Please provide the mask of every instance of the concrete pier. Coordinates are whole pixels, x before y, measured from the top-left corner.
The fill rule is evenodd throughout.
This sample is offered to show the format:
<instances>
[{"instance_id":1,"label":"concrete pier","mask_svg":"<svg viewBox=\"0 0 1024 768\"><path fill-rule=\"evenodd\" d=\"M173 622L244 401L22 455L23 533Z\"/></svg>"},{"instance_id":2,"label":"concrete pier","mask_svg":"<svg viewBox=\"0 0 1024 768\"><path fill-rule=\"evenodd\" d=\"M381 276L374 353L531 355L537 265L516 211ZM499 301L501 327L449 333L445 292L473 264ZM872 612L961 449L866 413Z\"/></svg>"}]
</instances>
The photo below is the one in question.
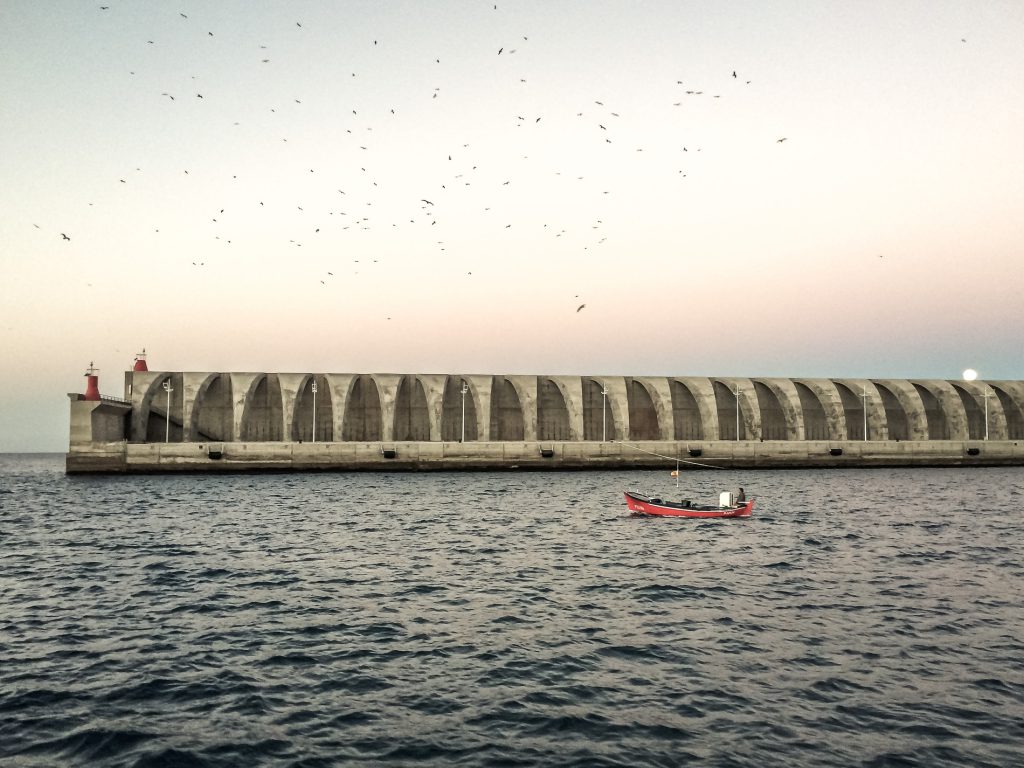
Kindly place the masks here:
<instances>
[{"instance_id":1,"label":"concrete pier","mask_svg":"<svg viewBox=\"0 0 1024 768\"><path fill-rule=\"evenodd\" d=\"M889 466L967 466L1024 464L1024 382L867 379L815 379L678 377L162 372L136 369L125 373L123 398L87 399L72 393L68 473L99 472L491 469L572 469L674 466L675 461L742 468Z\"/></svg>"},{"instance_id":2,"label":"concrete pier","mask_svg":"<svg viewBox=\"0 0 1024 768\"><path fill-rule=\"evenodd\" d=\"M686 471L710 468L763 469L881 467L951 467L1024 465L1024 441L919 441L915 442L719 441L692 443L653 441L627 443L557 442L482 442L316 443L273 442L251 443L162 443L140 444L121 442L97 443L71 451L67 457L67 473L239 472L304 471L543 470L624 469L675 469L677 457Z\"/></svg>"}]
</instances>

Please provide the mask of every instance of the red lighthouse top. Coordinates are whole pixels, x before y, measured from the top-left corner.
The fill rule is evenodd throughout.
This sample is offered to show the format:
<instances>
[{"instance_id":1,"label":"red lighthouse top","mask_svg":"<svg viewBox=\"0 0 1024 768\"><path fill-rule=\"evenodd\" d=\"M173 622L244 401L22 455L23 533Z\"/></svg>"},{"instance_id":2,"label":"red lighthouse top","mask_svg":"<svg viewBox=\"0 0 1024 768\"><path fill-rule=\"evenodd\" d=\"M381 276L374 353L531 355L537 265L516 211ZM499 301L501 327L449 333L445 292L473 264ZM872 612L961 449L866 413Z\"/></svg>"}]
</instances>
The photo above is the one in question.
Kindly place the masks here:
<instances>
[{"instance_id":1,"label":"red lighthouse top","mask_svg":"<svg viewBox=\"0 0 1024 768\"><path fill-rule=\"evenodd\" d=\"M88 401L99 401L101 398L98 387L98 369L95 368L91 361L90 365L85 374L87 381L86 391L83 398Z\"/></svg>"},{"instance_id":2,"label":"red lighthouse top","mask_svg":"<svg viewBox=\"0 0 1024 768\"><path fill-rule=\"evenodd\" d=\"M146 355L144 347L142 352L136 354L134 362L133 371L148 371L148 367L146 361Z\"/></svg>"}]
</instances>

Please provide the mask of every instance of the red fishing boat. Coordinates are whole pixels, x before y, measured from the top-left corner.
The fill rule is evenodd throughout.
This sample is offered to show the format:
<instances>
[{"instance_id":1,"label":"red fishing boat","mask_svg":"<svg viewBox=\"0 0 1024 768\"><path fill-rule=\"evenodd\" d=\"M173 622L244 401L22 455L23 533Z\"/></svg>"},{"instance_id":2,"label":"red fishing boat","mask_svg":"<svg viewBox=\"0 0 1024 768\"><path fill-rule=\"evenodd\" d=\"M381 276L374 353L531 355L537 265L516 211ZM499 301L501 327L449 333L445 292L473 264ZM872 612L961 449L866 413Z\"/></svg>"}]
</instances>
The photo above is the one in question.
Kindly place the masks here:
<instances>
[{"instance_id":1,"label":"red fishing boat","mask_svg":"<svg viewBox=\"0 0 1024 768\"><path fill-rule=\"evenodd\" d=\"M625 491L624 494L628 508L633 516L669 516L693 518L725 518L748 517L752 514L754 499L735 503L732 493L726 492L721 495L719 505L694 503L688 500L677 502L664 500L660 498L647 496L634 491Z\"/></svg>"}]
</instances>

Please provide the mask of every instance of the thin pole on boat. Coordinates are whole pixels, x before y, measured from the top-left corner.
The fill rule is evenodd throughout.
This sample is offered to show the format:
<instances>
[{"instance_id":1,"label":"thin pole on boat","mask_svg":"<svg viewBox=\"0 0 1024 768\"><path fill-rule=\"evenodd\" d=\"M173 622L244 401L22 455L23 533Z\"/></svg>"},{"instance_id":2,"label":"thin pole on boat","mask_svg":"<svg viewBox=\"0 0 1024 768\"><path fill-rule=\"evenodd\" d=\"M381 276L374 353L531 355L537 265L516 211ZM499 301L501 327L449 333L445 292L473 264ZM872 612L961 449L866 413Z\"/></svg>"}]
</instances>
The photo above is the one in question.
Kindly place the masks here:
<instances>
[{"instance_id":1,"label":"thin pole on boat","mask_svg":"<svg viewBox=\"0 0 1024 768\"><path fill-rule=\"evenodd\" d=\"M680 464L677 456L676 463L676 468L675 475L677 495L679 488L679 472Z\"/></svg>"}]
</instances>

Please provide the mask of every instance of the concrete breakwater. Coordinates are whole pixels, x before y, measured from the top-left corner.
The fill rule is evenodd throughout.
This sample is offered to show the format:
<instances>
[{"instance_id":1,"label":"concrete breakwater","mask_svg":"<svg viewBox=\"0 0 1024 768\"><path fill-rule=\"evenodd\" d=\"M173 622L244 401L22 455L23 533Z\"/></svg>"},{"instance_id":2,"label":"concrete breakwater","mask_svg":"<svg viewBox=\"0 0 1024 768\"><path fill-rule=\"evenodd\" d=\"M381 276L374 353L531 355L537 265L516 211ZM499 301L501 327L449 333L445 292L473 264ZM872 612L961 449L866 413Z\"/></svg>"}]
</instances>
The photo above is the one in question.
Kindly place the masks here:
<instances>
[{"instance_id":1,"label":"concrete breakwater","mask_svg":"<svg viewBox=\"0 0 1024 768\"><path fill-rule=\"evenodd\" d=\"M101 397L93 374L86 395L70 394L71 422L67 472L111 472L340 469L418 470L423 469L568 469L666 466L678 460L734 467L935 466L1024 464L1024 382L868 379L785 379L781 378L163 372L138 367L126 373L122 398Z\"/></svg>"},{"instance_id":2,"label":"concrete breakwater","mask_svg":"<svg viewBox=\"0 0 1024 768\"><path fill-rule=\"evenodd\" d=\"M686 471L713 468L759 469L1024 465L1024 441L920 441L916 442L726 441L687 443L650 441L641 443L539 442L436 443L424 442L377 443L177 443L136 444L124 442L99 443L70 452L67 457L67 473L237 472L254 471L319 471L531 470L640 469L675 469L677 459Z\"/></svg>"}]
</instances>

